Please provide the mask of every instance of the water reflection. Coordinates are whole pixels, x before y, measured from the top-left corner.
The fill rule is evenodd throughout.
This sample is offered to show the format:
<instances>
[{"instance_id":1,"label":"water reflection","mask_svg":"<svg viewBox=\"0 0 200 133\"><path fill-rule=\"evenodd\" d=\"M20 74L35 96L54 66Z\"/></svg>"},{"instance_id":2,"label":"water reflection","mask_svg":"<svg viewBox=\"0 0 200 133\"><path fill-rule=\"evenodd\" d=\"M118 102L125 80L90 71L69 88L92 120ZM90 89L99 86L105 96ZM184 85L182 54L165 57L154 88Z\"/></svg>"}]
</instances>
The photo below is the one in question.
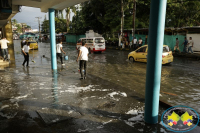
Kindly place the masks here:
<instances>
[{"instance_id":1,"label":"water reflection","mask_svg":"<svg viewBox=\"0 0 200 133\"><path fill-rule=\"evenodd\" d=\"M29 72L29 67L23 67L23 70L26 75L30 75Z\"/></svg>"},{"instance_id":2,"label":"water reflection","mask_svg":"<svg viewBox=\"0 0 200 133\"><path fill-rule=\"evenodd\" d=\"M59 104L58 101L59 103L58 98L58 82L57 78L58 78L57 70L53 70L52 74L52 78L53 88L51 89L52 93L53 100L52 105L52 107L57 108Z\"/></svg>"}]
</instances>

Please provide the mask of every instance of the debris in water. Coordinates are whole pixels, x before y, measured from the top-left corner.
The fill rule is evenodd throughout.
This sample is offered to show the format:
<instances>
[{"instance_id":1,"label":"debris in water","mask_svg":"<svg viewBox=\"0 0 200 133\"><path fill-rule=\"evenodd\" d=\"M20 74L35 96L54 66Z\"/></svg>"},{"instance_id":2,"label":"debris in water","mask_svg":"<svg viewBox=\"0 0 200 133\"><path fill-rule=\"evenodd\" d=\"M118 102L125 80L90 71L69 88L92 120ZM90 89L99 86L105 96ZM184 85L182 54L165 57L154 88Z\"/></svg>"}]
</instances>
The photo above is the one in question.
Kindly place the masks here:
<instances>
[{"instance_id":1,"label":"debris in water","mask_svg":"<svg viewBox=\"0 0 200 133\"><path fill-rule=\"evenodd\" d=\"M138 110L133 110L133 109L129 111L125 114L137 115L138 115Z\"/></svg>"}]
</instances>

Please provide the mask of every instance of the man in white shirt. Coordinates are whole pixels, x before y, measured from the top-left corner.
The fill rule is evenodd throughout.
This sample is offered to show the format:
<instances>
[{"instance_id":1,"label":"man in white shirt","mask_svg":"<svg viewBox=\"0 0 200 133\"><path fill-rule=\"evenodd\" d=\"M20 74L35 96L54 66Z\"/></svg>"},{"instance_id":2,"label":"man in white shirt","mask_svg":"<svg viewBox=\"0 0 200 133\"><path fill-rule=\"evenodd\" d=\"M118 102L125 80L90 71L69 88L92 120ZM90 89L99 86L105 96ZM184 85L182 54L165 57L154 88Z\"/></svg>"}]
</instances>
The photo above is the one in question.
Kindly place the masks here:
<instances>
[{"instance_id":1,"label":"man in white shirt","mask_svg":"<svg viewBox=\"0 0 200 133\"><path fill-rule=\"evenodd\" d=\"M85 42L82 42L82 47L80 47L79 53L76 61L78 62L78 61L80 57L80 68L81 78L79 79L86 79L86 72L88 57L89 51L88 50L85 46ZM83 71L84 69L84 73L83 75Z\"/></svg>"},{"instance_id":2,"label":"man in white shirt","mask_svg":"<svg viewBox=\"0 0 200 133\"><path fill-rule=\"evenodd\" d=\"M143 42L140 36L138 43L139 47L141 47L143 43Z\"/></svg>"},{"instance_id":3,"label":"man in white shirt","mask_svg":"<svg viewBox=\"0 0 200 133\"><path fill-rule=\"evenodd\" d=\"M4 59L5 60L3 61L8 60L8 52L7 47L8 49L7 43L11 43L7 40L5 39L7 38L3 38L0 42L1 46L2 55Z\"/></svg>"},{"instance_id":4,"label":"man in white shirt","mask_svg":"<svg viewBox=\"0 0 200 133\"><path fill-rule=\"evenodd\" d=\"M137 39L138 38L134 37L133 44L133 49L134 51L137 47Z\"/></svg>"},{"instance_id":5,"label":"man in white shirt","mask_svg":"<svg viewBox=\"0 0 200 133\"><path fill-rule=\"evenodd\" d=\"M194 44L193 39L192 41L192 37L190 37L188 43L188 54L190 50L191 52L192 53L193 53L192 48Z\"/></svg>"},{"instance_id":6,"label":"man in white shirt","mask_svg":"<svg viewBox=\"0 0 200 133\"><path fill-rule=\"evenodd\" d=\"M62 65L66 65L63 63L62 56L62 51L65 55L66 53L63 51L62 46L63 48L62 43L62 42L58 43L56 46L57 54L57 58L60 57L61 63Z\"/></svg>"},{"instance_id":7,"label":"man in white shirt","mask_svg":"<svg viewBox=\"0 0 200 133\"><path fill-rule=\"evenodd\" d=\"M27 65L25 66L29 67L29 50L33 48L28 47L30 46L30 42L27 43L27 44L23 46L22 50L24 57L24 61L22 65L23 67L27 61Z\"/></svg>"}]
</instances>

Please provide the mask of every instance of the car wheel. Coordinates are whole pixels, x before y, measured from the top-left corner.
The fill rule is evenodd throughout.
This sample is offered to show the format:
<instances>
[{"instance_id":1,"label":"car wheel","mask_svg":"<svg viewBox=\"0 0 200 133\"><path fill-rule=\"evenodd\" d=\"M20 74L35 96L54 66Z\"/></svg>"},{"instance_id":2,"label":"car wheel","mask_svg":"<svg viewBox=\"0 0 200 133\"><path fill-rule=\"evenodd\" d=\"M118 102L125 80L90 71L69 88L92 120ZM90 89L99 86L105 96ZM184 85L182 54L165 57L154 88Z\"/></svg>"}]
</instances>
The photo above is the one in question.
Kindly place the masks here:
<instances>
[{"instance_id":1,"label":"car wheel","mask_svg":"<svg viewBox=\"0 0 200 133\"><path fill-rule=\"evenodd\" d=\"M128 58L130 59L128 60L133 60L131 61L135 62L134 58L132 56Z\"/></svg>"}]
</instances>

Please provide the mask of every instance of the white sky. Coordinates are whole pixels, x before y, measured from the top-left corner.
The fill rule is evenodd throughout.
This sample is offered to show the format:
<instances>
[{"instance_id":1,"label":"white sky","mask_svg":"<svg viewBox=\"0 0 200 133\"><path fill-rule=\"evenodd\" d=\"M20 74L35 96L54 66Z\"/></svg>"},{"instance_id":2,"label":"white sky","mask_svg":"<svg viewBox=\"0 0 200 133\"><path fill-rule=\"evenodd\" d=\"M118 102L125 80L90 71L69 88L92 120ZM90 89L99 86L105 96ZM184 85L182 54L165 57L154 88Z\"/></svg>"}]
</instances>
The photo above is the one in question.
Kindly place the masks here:
<instances>
[{"instance_id":1,"label":"white sky","mask_svg":"<svg viewBox=\"0 0 200 133\"><path fill-rule=\"evenodd\" d=\"M17 13L12 19L16 19L19 23L28 23L26 24L32 27L32 29L39 29L38 26L39 28L38 23L38 19L34 17L41 17L41 21L40 25L44 19L45 16L45 14L48 20L48 13L44 13L40 11L40 8L36 8L23 6L22 5L21 12ZM66 15L65 10L64 9L63 13L64 19ZM71 13L71 21L72 19L73 13Z\"/></svg>"}]
</instances>

